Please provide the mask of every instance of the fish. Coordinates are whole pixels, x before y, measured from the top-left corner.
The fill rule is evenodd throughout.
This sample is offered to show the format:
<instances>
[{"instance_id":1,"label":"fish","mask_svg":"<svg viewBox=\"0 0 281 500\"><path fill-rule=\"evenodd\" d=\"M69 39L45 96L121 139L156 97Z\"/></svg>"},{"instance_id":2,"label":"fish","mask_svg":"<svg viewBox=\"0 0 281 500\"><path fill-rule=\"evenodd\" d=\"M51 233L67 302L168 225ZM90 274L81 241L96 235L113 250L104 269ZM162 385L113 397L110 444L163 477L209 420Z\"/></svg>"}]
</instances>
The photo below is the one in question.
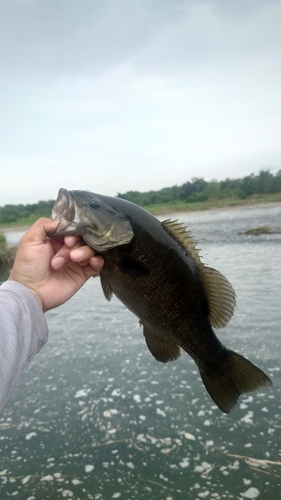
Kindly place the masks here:
<instances>
[{"instance_id":1,"label":"fish","mask_svg":"<svg viewBox=\"0 0 281 500\"><path fill-rule=\"evenodd\" d=\"M236 404L240 395L271 386L272 382L264 372L240 354L225 347L215 334L213 328L225 328L233 315L236 304L236 295L230 282L216 269L206 266L201 260L196 242L187 227L177 220L168 219L161 222L146 210L124 199L78 190L71 191L61 188L52 211L52 218L58 222L56 229L48 234L49 237L72 235L80 235L88 246L94 249L97 255L103 255L104 265L100 273L101 286L106 299L110 300L113 294L131 311L138 317L148 349L157 361L165 363L176 360L181 354L182 350L192 357L197 366L206 390L222 412L229 413Z\"/></svg>"}]
</instances>

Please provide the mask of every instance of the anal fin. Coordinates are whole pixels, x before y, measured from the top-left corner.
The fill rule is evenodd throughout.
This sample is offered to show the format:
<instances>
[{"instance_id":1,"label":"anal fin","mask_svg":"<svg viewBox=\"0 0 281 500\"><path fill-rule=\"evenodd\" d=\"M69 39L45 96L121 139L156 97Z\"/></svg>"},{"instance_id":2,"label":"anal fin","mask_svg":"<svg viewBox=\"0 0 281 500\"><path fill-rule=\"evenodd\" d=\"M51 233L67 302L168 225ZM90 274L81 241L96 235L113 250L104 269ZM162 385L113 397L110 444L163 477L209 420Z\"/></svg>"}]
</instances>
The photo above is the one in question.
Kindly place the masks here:
<instances>
[{"instance_id":1,"label":"anal fin","mask_svg":"<svg viewBox=\"0 0 281 500\"><path fill-rule=\"evenodd\" d=\"M181 353L180 349L178 345L167 341L157 336L153 333L151 331L146 325L143 325L143 333L149 350L156 360L164 363L175 360L180 357Z\"/></svg>"}]
</instances>

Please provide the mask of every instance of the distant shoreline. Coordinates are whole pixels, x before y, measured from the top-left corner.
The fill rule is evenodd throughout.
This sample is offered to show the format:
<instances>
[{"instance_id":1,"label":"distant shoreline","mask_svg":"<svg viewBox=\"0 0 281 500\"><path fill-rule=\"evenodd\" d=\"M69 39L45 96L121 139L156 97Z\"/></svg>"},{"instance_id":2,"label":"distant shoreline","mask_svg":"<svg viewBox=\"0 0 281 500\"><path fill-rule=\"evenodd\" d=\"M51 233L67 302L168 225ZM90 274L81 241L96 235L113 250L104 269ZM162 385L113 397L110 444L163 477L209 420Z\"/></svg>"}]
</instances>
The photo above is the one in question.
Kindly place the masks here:
<instances>
[{"instance_id":1,"label":"distant shoreline","mask_svg":"<svg viewBox=\"0 0 281 500\"><path fill-rule=\"evenodd\" d=\"M1 228L1 225L0 228L0 232L5 233L7 233L15 231L26 231L32 226L30 225L24 225L20 226L10 226Z\"/></svg>"},{"instance_id":2,"label":"distant shoreline","mask_svg":"<svg viewBox=\"0 0 281 500\"><path fill-rule=\"evenodd\" d=\"M171 213L182 214L189 214L196 213L209 212L229 210L245 209L258 208L264 208L274 206L281 206L281 201L272 201L264 202L256 202L236 204L231 205L211 206L207 208L185 209L177 209L176 207L170 206L162 210L162 209L151 212L154 216L159 216L166 215Z\"/></svg>"},{"instance_id":3,"label":"distant shoreline","mask_svg":"<svg viewBox=\"0 0 281 500\"><path fill-rule=\"evenodd\" d=\"M273 201L255 201L251 200L244 203L231 204L219 205L214 204L213 206L203 206L194 208L191 206L184 208L178 207L175 205L169 205L153 210L143 207L144 208L149 211L152 215L157 216L167 215L172 213L179 214L186 214L206 212L211 212L218 211L243 209L260 208L264 208L272 206L281 206L281 200ZM1 227L0 224L0 232L5 233L16 231L26 231L30 228L32 224L28 225L24 224L20 225Z\"/></svg>"}]
</instances>

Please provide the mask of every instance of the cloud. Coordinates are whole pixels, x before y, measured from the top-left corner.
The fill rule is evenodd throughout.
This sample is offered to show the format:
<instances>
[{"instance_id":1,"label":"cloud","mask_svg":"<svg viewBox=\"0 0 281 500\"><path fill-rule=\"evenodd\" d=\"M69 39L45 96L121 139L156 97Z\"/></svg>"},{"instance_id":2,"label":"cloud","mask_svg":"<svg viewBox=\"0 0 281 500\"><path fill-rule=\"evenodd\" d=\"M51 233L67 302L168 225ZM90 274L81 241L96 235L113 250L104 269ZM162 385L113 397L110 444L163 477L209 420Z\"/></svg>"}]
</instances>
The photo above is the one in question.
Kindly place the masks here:
<instances>
[{"instance_id":1,"label":"cloud","mask_svg":"<svg viewBox=\"0 0 281 500\"><path fill-rule=\"evenodd\" d=\"M33 200L54 197L59 187L91 189L113 195L131 189L158 189L171 183L180 184L193 177L219 178L243 175L270 165L277 168L281 161L280 131L281 119L280 63L281 38L279 25L281 2L266 0L227 2L221 0L199 1L142 0L118 2L107 0L102 2L70 0L30 2L7 2L1 4L0 29L1 76L0 81L0 160L5 172L0 187L0 204L23 195L23 179L26 179L24 196Z\"/></svg>"}]
</instances>

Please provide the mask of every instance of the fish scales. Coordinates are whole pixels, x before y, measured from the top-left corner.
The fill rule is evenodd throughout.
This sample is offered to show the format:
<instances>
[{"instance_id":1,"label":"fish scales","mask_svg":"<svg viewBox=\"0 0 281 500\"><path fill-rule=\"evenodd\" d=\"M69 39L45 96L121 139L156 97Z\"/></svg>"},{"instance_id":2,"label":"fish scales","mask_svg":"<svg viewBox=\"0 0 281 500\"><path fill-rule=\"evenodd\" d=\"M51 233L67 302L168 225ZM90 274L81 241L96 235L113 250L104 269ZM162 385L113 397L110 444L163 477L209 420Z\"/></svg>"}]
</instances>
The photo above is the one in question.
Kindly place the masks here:
<instances>
[{"instance_id":1,"label":"fish scales","mask_svg":"<svg viewBox=\"0 0 281 500\"><path fill-rule=\"evenodd\" d=\"M205 364L211 360L216 363L221 361L220 352L225 354L225 350L214 334L207 319L207 304L202 290L198 294L198 286L195 266L189 255L163 230L159 221L155 219L153 226L148 218L148 225L142 219L142 226L129 217L135 236L124 252L139 259L144 265L145 269L135 269L133 261L125 270L120 262L120 247L102 254L106 262L100 274L105 275L115 295L150 329L161 338L168 341L173 341L189 353L198 364ZM167 262L173 262L172 266L168 266ZM202 342L205 348L202 352Z\"/></svg>"},{"instance_id":2,"label":"fish scales","mask_svg":"<svg viewBox=\"0 0 281 500\"><path fill-rule=\"evenodd\" d=\"M215 334L212 327L225 327L231 317L236 303L234 290L229 282L217 271L204 265L201 261L196 245L190 233L181 223L169 220L162 222L140 207L123 199L109 197L84 191L68 191L61 188L51 216L59 222L56 230L50 236L73 234L81 235L85 242L104 258L104 265L100 273L101 282L105 297L109 300L113 293L138 317L143 328L143 333L149 350L158 361L167 362L177 359L180 355L180 348L189 354L198 366L203 381L208 392L221 410L228 413L236 403L240 394L270 386L272 382L261 370L239 354L229 350L222 344Z\"/></svg>"}]
</instances>

